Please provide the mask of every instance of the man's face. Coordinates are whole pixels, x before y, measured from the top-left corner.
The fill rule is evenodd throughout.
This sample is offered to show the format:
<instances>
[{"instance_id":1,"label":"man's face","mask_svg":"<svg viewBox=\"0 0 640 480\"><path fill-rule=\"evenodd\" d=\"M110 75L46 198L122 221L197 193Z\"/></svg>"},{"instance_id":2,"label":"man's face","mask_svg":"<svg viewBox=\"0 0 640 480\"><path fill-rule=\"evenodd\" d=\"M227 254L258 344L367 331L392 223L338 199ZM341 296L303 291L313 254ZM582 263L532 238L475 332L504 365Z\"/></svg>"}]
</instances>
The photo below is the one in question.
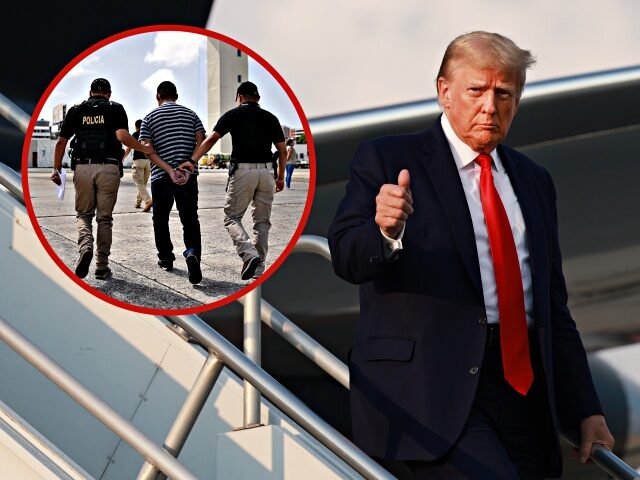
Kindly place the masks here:
<instances>
[{"instance_id":1,"label":"man's face","mask_svg":"<svg viewBox=\"0 0 640 480\"><path fill-rule=\"evenodd\" d=\"M439 93L439 100L456 135L476 152L489 154L506 136L518 107L517 88L517 76L515 72L503 71L499 67L479 66L463 58L453 61L449 78L440 77L438 81Z\"/></svg>"}]
</instances>

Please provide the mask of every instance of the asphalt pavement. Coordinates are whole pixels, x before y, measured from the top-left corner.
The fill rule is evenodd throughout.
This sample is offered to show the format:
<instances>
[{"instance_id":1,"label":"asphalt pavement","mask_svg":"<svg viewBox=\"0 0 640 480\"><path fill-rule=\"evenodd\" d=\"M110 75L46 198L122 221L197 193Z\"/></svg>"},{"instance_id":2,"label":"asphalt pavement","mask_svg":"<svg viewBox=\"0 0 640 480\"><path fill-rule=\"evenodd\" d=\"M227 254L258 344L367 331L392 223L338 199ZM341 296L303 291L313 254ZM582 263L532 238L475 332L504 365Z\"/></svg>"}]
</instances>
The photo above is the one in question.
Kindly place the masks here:
<instances>
[{"instance_id":1,"label":"asphalt pavement","mask_svg":"<svg viewBox=\"0 0 640 480\"><path fill-rule=\"evenodd\" d=\"M111 297L132 305L164 309L184 309L211 303L229 296L251 282L240 280L242 262L223 224L223 210L227 170L203 170L199 176L199 214L202 236L202 253L201 266L204 280L198 285L189 284L186 264L183 257L182 227L175 206L170 215L170 231L176 257L173 271L168 272L158 267L153 235L152 212L146 213L134 207L136 189L129 169L125 169L113 215L113 241L109 261L113 276L105 281L94 278L95 263L92 264L89 274L83 281ZM29 188L34 211L45 237L62 262L74 272L78 256L74 203L73 172L67 171L65 199L60 203L56 200L56 186L49 179L51 169L29 169ZM309 170L295 169L292 187L276 194L272 208L269 252L266 261L267 269L279 258L290 241L301 219L308 192ZM250 236L252 227L249 207L243 220L243 224ZM94 239L96 229L94 220Z\"/></svg>"}]
</instances>

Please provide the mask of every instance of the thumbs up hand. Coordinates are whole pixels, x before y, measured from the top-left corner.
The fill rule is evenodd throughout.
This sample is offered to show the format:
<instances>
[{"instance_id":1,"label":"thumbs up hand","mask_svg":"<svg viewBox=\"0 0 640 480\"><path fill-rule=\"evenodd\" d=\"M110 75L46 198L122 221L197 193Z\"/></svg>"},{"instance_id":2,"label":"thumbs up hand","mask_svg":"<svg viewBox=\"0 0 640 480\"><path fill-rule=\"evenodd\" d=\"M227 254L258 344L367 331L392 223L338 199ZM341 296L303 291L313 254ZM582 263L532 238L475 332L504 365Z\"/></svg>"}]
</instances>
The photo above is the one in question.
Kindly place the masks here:
<instances>
[{"instance_id":1,"label":"thumbs up hand","mask_svg":"<svg viewBox=\"0 0 640 480\"><path fill-rule=\"evenodd\" d=\"M396 239L404 227L407 219L413 212L413 202L410 187L410 175L408 170L404 169L399 173L397 184L383 184L376 198L376 210L375 221L384 235L392 239Z\"/></svg>"}]
</instances>

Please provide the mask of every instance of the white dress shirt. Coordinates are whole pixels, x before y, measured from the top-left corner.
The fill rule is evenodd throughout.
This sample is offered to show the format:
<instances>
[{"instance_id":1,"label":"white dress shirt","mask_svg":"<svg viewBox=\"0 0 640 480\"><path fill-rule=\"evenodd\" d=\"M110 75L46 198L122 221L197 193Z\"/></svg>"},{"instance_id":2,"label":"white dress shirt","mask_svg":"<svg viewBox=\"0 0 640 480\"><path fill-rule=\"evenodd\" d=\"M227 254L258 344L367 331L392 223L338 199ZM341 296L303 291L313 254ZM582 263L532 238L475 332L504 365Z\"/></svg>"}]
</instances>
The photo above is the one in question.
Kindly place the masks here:
<instances>
[{"instance_id":1,"label":"white dress shirt","mask_svg":"<svg viewBox=\"0 0 640 480\"><path fill-rule=\"evenodd\" d=\"M498 305L494 271L490 249L488 235L481 203L479 186L481 167L474 160L478 155L455 134L445 114L441 118L442 127L451 149L456 164L471 216L474 231L480 269L483 293L488 323L499 323ZM523 288L527 323L530 327L533 323L533 307L532 284L525 224L518 201L496 149L491 152L493 180L508 216L518 256ZM390 252L396 253L402 248L403 230L396 241L382 234Z\"/></svg>"}]
</instances>

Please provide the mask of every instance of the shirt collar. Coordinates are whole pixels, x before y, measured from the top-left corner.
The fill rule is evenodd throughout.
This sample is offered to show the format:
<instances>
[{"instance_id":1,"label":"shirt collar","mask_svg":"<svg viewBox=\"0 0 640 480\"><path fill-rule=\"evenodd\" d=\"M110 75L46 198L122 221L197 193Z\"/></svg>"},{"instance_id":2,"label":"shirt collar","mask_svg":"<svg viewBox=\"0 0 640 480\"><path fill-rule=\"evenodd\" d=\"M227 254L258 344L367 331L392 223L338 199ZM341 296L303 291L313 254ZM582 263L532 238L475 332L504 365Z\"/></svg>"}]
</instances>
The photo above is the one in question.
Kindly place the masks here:
<instances>
[{"instance_id":1,"label":"shirt collar","mask_svg":"<svg viewBox=\"0 0 640 480\"><path fill-rule=\"evenodd\" d=\"M472 164L479 154L473 150L456 135L445 113L441 117L441 123L443 130L451 149L457 168L460 170ZM492 158L492 165L496 172L502 172L502 165L496 148L489 154Z\"/></svg>"}]
</instances>

